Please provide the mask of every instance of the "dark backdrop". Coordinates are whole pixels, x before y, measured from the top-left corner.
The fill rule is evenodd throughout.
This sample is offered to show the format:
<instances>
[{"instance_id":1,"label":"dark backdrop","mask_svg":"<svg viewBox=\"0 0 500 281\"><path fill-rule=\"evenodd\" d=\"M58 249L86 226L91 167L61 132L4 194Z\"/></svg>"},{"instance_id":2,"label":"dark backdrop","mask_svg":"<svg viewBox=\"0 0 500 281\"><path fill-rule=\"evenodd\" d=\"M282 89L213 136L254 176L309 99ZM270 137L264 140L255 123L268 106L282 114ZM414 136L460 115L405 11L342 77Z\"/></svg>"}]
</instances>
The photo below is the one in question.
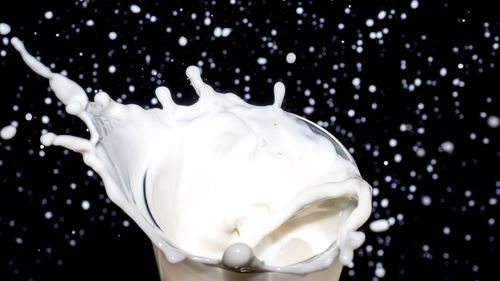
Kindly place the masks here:
<instances>
[{"instance_id":1,"label":"dark backdrop","mask_svg":"<svg viewBox=\"0 0 500 281\"><path fill-rule=\"evenodd\" d=\"M11 140L0 140L0 280L158 280L150 242L132 221L107 199L99 178L82 163L80 156L58 148L40 148L39 137L43 130L86 136L85 128L76 118L65 116L63 108L50 93L47 81L29 71L7 40L15 35L25 41L28 49L56 71L65 73L87 89L91 98L96 90L103 89L116 99L151 107L155 86L165 85L178 94L177 101L184 104L193 103L195 96L184 74L187 65L201 64L204 78L219 91L235 92L255 104L272 103L272 85L281 80L288 86L283 108L322 124L350 149L363 175L374 188L373 219L388 218L394 225L384 233L372 233L366 225L367 241L356 254L354 268L343 270L342 280L497 280L493 265L498 263L498 198L500 194L499 149L499 70L500 18L491 1L411 0L377 1L232 1L85 1L34 1L18 0L0 3L0 22L9 23L13 31L7 36L0 36L0 127L18 121L18 134ZM232 30L228 36L217 36L218 27ZM291 52L297 56L295 63L287 63L286 56ZM133 13L130 5L137 5L141 11Z\"/></svg>"}]
</instances>

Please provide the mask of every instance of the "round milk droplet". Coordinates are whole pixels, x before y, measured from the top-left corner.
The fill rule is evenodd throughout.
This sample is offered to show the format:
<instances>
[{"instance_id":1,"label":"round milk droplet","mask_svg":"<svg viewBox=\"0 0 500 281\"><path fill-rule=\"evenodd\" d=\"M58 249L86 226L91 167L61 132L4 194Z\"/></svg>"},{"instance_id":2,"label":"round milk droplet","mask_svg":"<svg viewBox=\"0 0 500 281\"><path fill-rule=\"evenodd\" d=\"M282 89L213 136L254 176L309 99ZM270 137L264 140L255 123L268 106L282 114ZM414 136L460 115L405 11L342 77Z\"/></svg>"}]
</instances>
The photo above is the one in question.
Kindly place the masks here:
<instances>
[{"instance_id":1,"label":"round milk droplet","mask_svg":"<svg viewBox=\"0 0 500 281\"><path fill-rule=\"evenodd\" d=\"M412 0L410 4L410 7L413 9L417 9L419 5L419 2L416 0Z\"/></svg>"},{"instance_id":2,"label":"round milk droplet","mask_svg":"<svg viewBox=\"0 0 500 281\"><path fill-rule=\"evenodd\" d=\"M227 267L237 269L247 265L249 265L254 256L252 249L246 244L242 243L235 243L227 248L224 252L222 259L222 263Z\"/></svg>"},{"instance_id":3,"label":"round milk droplet","mask_svg":"<svg viewBox=\"0 0 500 281\"><path fill-rule=\"evenodd\" d=\"M378 219L380 220L376 220L370 223L369 227L371 231L376 232L381 232L385 231L389 229L390 225L389 221L385 219Z\"/></svg>"},{"instance_id":4,"label":"round milk droplet","mask_svg":"<svg viewBox=\"0 0 500 281\"><path fill-rule=\"evenodd\" d=\"M11 29L11 28L8 24L4 23L0 23L0 35L6 35L10 33Z\"/></svg>"},{"instance_id":5,"label":"round milk droplet","mask_svg":"<svg viewBox=\"0 0 500 281\"><path fill-rule=\"evenodd\" d=\"M49 211L47 211L46 213L45 211L44 217L47 219L51 219L53 217L53 213Z\"/></svg>"},{"instance_id":6,"label":"round milk droplet","mask_svg":"<svg viewBox=\"0 0 500 281\"><path fill-rule=\"evenodd\" d=\"M421 201L424 206L430 206L432 202L432 200L430 196L422 196Z\"/></svg>"},{"instance_id":7,"label":"round milk droplet","mask_svg":"<svg viewBox=\"0 0 500 281\"><path fill-rule=\"evenodd\" d=\"M377 267L375 270L375 276L379 278L383 278L385 276L386 272L384 268L382 267Z\"/></svg>"},{"instance_id":8,"label":"round milk droplet","mask_svg":"<svg viewBox=\"0 0 500 281\"><path fill-rule=\"evenodd\" d=\"M0 130L0 137L5 140L7 140L11 139L16 135L17 131L16 127L15 127L11 125L7 125L9 126L6 126Z\"/></svg>"},{"instance_id":9,"label":"round milk droplet","mask_svg":"<svg viewBox=\"0 0 500 281\"><path fill-rule=\"evenodd\" d=\"M215 28L213 33L215 37L221 37L222 35L222 29L221 27L217 27Z\"/></svg>"},{"instance_id":10,"label":"round milk droplet","mask_svg":"<svg viewBox=\"0 0 500 281\"><path fill-rule=\"evenodd\" d=\"M44 17L47 19L52 19L53 17L53 13L52 11L48 11L44 13Z\"/></svg>"},{"instance_id":11,"label":"round milk droplet","mask_svg":"<svg viewBox=\"0 0 500 281\"><path fill-rule=\"evenodd\" d=\"M113 31L111 31L110 33L109 31L108 38L111 40L115 40L117 37L117 33Z\"/></svg>"},{"instance_id":12,"label":"round milk droplet","mask_svg":"<svg viewBox=\"0 0 500 281\"><path fill-rule=\"evenodd\" d=\"M359 87L361 82L361 79L357 77L356 77L352 79L352 85L356 87Z\"/></svg>"},{"instance_id":13,"label":"round milk droplet","mask_svg":"<svg viewBox=\"0 0 500 281\"><path fill-rule=\"evenodd\" d=\"M178 41L179 45L182 46L186 46L188 42L187 38L183 36L181 36Z\"/></svg>"},{"instance_id":14,"label":"round milk droplet","mask_svg":"<svg viewBox=\"0 0 500 281\"><path fill-rule=\"evenodd\" d=\"M89 201L85 200L83 200L81 204L82 209L84 210L88 210L90 208L90 204Z\"/></svg>"},{"instance_id":15,"label":"round milk droplet","mask_svg":"<svg viewBox=\"0 0 500 281\"><path fill-rule=\"evenodd\" d=\"M296 60L296 54L292 52L291 52L289 53L288 53L286 57L286 61L290 64L293 64Z\"/></svg>"},{"instance_id":16,"label":"round milk droplet","mask_svg":"<svg viewBox=\"0 0 500 281\"><path fill-rule=\"evenodd\" d=\"M500 125L500 118L498 116L492 115L487 118L487 125L492 128L498 128Z\"/></svg>"}]
</instances>

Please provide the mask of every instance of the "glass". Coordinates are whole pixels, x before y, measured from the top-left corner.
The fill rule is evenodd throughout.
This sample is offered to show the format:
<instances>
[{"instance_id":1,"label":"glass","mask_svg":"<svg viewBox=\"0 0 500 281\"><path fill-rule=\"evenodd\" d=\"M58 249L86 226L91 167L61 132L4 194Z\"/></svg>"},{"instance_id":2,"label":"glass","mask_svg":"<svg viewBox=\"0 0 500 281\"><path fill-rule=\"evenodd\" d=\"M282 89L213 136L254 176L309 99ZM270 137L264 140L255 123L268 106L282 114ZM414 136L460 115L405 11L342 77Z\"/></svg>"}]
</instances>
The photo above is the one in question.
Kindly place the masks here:
<instances>
[{"instance_id":1,"label":"glass","mask_svg":"<svg viewBox=\"0 0 500 281\"><path fill-rule=\"evenodd\" d=\"M159 242L153 239L153 248L161 280L164 281L231 281L235 280L262 281L292 281L296 280L307 281L335 281L339 280L342 269L342 265L338 258L338 250L335 244L332 244L330 248L324 252L304 261L292 265L280 267L262 265L253 267L249 266L233 269L225 265L222 261L191 255L174 246L162 234ZM291 114L295 117L306 124L313 132L326 138L332 143L338 155L356 166L354 160L347 150L336 138L323 128L316 124L304 118ZM156 223L149 209L147 200L143 198L141 201L144 202L146 210L144 217L150 226L161 232L160 228ZM304 272L305 267L312 269L304 274L298 274L298 272ZM147 188L143 185L144 197L146 197ZM169 257L173 250L174 256Z\"/></svg>"}]
</instances>

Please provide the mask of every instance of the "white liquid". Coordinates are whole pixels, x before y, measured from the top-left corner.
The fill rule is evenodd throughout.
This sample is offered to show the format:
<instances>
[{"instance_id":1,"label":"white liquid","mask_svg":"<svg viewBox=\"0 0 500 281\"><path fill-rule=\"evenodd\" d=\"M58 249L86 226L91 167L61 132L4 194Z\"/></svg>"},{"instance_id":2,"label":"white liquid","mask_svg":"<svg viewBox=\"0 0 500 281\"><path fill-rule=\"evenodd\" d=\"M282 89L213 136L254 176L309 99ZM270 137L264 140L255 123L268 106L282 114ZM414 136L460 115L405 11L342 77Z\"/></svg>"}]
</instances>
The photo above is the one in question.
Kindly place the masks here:
<instances>
[{"instance_id":1,"label":"white liquid","mask_svg":"<svg viewBox=\"0 0 500 281\"><path fill-rule=\"evenodd\" d=\"M17 128L16 127L12 125L10 125L3 127L0 131L0 138L7 140L11 139L15 136L17 132Z\"/></svg>"},{"instance_id":2,"label":"white liquid","mask_svg":"<svg viewBox=\"0 0 500 281\"><path fill-rule=\"evenodd\" d=\"M0 23L0 35L6 35L10 33L11 29L11 28L8 24L4 23Z\"/></svg>"},{"instance_id":3,"label":"white liquid","mask_svg":"<svg viewBox=\"0 0 500 281\"><path fill-rule=\"evenodd\" d=\"M370 230L374 232L382 232L387 230L390 228L390 224L388 220L384 219L380 219L378 220L372 221L369 225Z\"/></svg>"},{"instance_id":4,"label":"white liquid","mask_svg":"<svg viewBox=\"0 0 500 281\"><path fill-rule=\"evenodd\" d=\"M371 209L371 188L360 176L358 170L348 156L344 158L336 152L332 136L302 119L281 109L285 89L282 83L275 84L275 104L261 107L249 105L235 95L218 93L202 81L197 67L189 67L186 72L199 96L198 102L190 106L181 106L174 103L168 89L161 86L155 92L164 109L145 110L137 105L124 105L116 103L104 92L97 93L93 102L89 102L84 90L76 83L61 75L52 72L28 53L18 38L12 38L11 43L21 54L27 65L40 75L47 78L56 95L66 107L67 112L82 119L88 127L91 135L89 140L72 136L47 133L40 138L44 146L57 145L82 153L84 162L101 176L110 199L123 209L148 235L171 263L179 262L187 258L204 263L232 267L249 266L255 270L269 270L301 274L326 268L337 258L345 265L352 263L353 251L364 242L364 234L356 230L368 219ZM291 265L318 255L315 261Z\"/></svg>"}]
</instances>

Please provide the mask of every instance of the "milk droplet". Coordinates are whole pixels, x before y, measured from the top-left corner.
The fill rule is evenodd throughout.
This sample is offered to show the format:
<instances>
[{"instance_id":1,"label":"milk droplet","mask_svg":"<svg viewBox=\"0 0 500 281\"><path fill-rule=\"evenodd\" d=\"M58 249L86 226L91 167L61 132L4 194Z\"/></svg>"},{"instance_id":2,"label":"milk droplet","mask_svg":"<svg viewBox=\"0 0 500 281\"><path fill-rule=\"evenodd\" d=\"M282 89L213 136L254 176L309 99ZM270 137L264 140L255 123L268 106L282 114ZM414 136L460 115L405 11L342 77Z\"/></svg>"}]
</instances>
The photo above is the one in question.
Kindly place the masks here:
<instances>
[{"instance_id":1,"label":"milk droplet","mask_svg":"<svg viewBox=\"0 0 500 281\"><path fill-rule=\"evenodd\" d=\"M0 23L0 35L6 35L10 33L11 29L11 28L8 24L4 23Z\"/></svg>"},{"instance_id":2,"label":"milk droplet","mask_svg":"<svg viewBox=\"0 0 500 281\"><path fill-rule=\"evenodd\" d=\"M52 11L48 11L44 13L44 17L47 19L52 19L53 17L53 13Z\"/></svg>"},{"instance_id":3,"label":"milk droplet","mask_svg":"<svg viewBox=\"0 0 500 281\"><path fill-rule=\"evenodd\" d=\"M260 65L265 65L267 63L267 59L263 57L259 57L257 60L257 63Z\"/></svg>"},{"instance_id":4,"label":"milk droplet","mask_svg":"<svg viewBox=\"0 0 500 281\"><path fill-rule=\"evenodd\" d=\"M440 145L439 150L450 154L454 152L455 147L453 143L449 141L445 141Z\"/></svg>"},{"instance_id":5,"label":"milk droplet","mask_svg":"<svg viewBox=\"0 0 500 281\"><path fill-rule=\"evenodd\" d=\"M293 64L296 60L296 54L292 52L291 52L289 53L288 53L286 57L286 61L290 64Z\"/></svg>"},{"instance_id":6,"label":"milk droplet","mask_svg":"<svg viewBox=\"0 0 500 281\"><path fill-rule=\"evenodd\" d=\"M0 131L0 136L2 139L7 140L11 139L16 135L17 131L16 127L12 125L10 125L3 127Z\"/></svg>"},{"instance_id":7,"label":"milk droplet","mask_svg":"<svg viewBox=\"0 0 500 281\"><path fill-rule=\"evenodd\" d=\"M499 117L494 115L490 115L487 119L487 125L492 128L498 128L500 125L500 119Z\"/></svg>"},{"instance_id":8,"label":"milk droplet","mask_svg":"<svg viewBox=\"0 0 500 281\"><path fill-rule=\"evenodd\" d=\"M86 200L83 200L81 204L82 209L84 210L88 210L90 207L90 202Z\"/></svg>"},{"instance_id":9,"label":"milk droplet","mask_svg":"<svg viewBox=\"0 0 500 281\"><path fill-rule=\"evenodd\" d=\"M375 276L379 278L383 278L385 276L386 272L384 268L380 266L381 267L377 267L375 270Z\"/></svg>"},{"instance_id":10,"label":"milk droplet","mask_svg":"<svg viewBox=\"0 0 500 281\"><path fill-rule=\"evenodd\" d=\"M186 46L188 42L187 38L183 36L181 36L178 41L178 44L181 46Z\"/></svg>"},{"instance_id":11,"label":"milk droplet","mask_svg":"<svg viewBox=\"0 0 500 281\"><path fill-rule=\"evenodd\" d=\"M419 5L419 2L416 0L412 0L410 4L410 7L413 9L417 9Z\"/></svg>"},{"instance_id":12,"label":"milk droplet","mask_svg":"<svg viewBox=\"0 0 500 281\"><path fill-rule=\"evenodd\" d=\"M113 31L111 31L110 33L109 31L108 38L111 40L115 40L117 37L117 33Z\"/></svg>"},{"instance_id":13,"label":"milk droplet","mask_svg":"<svg viewBox=\"0 0 500 281\"><path fill-rule=\"evenodd\" d=\"M224 251L222 259L222 263L227 267L237 269L247 265L250 263L254 256L252 249L247 245L243 243L237 243L230 246Z\"/></svg>"},{"instance_id":14,"label":"milk droplet","mask_svg":"<svg viewBox=\"0 0 500 281\"><path fill-rule=\"evenodd\" d=\"M137 14L141 12L141 8L137 5L136 4L132 4L130 7L131 12Z\"/></svg>"},{"instance_id":15,"label":"milk droplet","mask_svg":"<svg viewBox=\"0 0 500 281\"><path fill-rule=\"evenodd\" d=\"M430 196L422 196L421 201L424 206L430 206L432 202L432 200Z\"/></svg>"},{"instance_id":16,"label":"milk droplet","mask_svg":"<svg viewBox=\"0 0 500 281\"><path fill-rule=\"evenodd\" d=\"M387 230L390 228L390 224L388 220L384 219L380 219L378 220L372 221L369 225L370 230L374 232L382 232Z\"/></svg>"}]
</instances>

